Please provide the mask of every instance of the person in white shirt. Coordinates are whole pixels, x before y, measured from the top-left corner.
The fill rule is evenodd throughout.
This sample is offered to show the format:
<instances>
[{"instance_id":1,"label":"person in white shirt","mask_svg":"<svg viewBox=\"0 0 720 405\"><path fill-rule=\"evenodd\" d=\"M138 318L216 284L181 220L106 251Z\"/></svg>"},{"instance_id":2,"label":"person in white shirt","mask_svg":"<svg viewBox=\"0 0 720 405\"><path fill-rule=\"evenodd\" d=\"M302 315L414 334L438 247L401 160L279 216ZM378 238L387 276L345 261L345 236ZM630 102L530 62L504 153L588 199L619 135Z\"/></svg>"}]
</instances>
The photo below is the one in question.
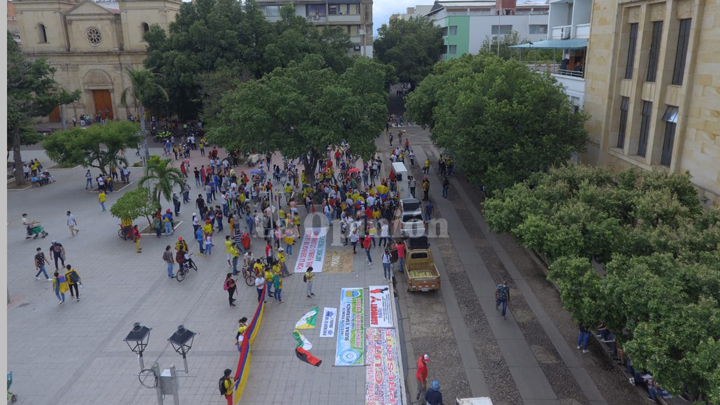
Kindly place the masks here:
<instances>
[{"instance_id":1,"label":"person in white shirt","mask_svg":"<svg viewBox=\"0 0 720 405\"><path fill-rule=\"evenodd\" d=\"M79 233L79 229L75 229L78 224L75 218L71 213L70 211L67 211L66 216L67 214L67 224L69 228L71 233L71 237L74 237L76 233Z\"/></svg>"},{"instance_id":2,"label":"person in white shirt","mask_svg":"<svg viewBox=\"0 0 720 405\"><path fill-rule=\"evenodd\" d=\"M389 233L389 226L387 222L383 220L382 223L381 229L380 236L379 246L383 246L383 240L384 242L384 246L387 247L388 246L390 242Z\"/></svg>"},{"instance_id":3,"label":"person in white shirt","mask_svg":"<svg viewBox=\"0 0 720 405\"><path fill-rule=\"evenodd\" d=\"M387 248L382 255L382 263L384 271L384 277L387 281L392 279L392 271L391 256Z\"/></svg>"}]
</instances>

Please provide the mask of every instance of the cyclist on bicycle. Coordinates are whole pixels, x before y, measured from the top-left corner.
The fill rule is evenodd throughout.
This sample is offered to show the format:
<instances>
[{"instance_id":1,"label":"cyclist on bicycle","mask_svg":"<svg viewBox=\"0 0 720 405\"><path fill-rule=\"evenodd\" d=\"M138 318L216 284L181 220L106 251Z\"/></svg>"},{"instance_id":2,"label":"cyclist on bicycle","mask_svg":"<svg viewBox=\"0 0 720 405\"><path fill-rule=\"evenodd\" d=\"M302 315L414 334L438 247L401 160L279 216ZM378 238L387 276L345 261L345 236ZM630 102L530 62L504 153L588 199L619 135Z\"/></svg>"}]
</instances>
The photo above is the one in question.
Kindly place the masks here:
<instances>
[{"instance_id":1,"label":"cyclist on bicycle","mask_svg":"<svg viewBox=\"0 0 720 405\"><path fill-rule=\"evenodd\" d=\"M185 266L185 264L189 258L189 257L183 247L184 246L180 246L176 253L176 262L178 263L180 272ZM176 243L176 249L178 245Z\"/></svg>"},{"instance_id":2,"label":"cyclist on bicycle","mask_svg":"<svg viewBox=\"0 0 720 405\"><path fill-rule=\"evenodd\" d=\"M176 250L180 250L182 248L183 251L187 252L189 251L187 243L182 237L179 237L177 243L176 241L175 248Z\"/></svg>"}]
</instances>

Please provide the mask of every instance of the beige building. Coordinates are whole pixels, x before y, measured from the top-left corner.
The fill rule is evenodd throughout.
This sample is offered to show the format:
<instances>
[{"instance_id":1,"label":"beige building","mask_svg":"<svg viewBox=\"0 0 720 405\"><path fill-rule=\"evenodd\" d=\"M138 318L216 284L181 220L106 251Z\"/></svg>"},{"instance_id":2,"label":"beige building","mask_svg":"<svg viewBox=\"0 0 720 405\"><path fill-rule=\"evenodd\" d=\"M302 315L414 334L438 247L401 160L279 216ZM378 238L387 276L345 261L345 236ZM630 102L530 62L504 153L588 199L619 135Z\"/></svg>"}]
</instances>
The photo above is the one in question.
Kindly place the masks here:
<instances>
[{"instance_id":1,"label":"beige building","mask_svg":"<svg viewBox=\"0 0 720 405\"><path fill-rule=\"evenodd\" d=\"M658 1L636 0L594 0L586 66L586 84L584 108L592 116L587 125L591 141L588 151L582 159L587 163L607 165L618 168L639 167L650 171L654 166L664 167L671 172L690 172L694 185L715 205L720 204L720 0L676 0Z\"/></svg>"},{"instance_id":2,"label":"beige building","mask_svg":"<svg viewBox=\"0 0 720 405\"><path fill-rule=\"evenodd\" d=\"M152 24L157 24L166 30L175 17L182 3L180 0L128 0L117 2L103 2L64 0L14 0L17 24L23 51L29 58L45 57L56 69L55 80L67 90L82 90L80 101L66 107L66 120L84 113L94 117L98 111L104 118L123 119L128 113L137 114L136 108L132 105L127 109L120 104L121 93L129 86L125 72L127 67L142 68L147 46L142 37ZM45 120L60 121L59 108Z\"/></svg>"},{"instance_id":3,"label":"beige building","mask_svg":"<svg viewBox=\"0 0 720 405\"><path fill-rule=\"evenodd\" d=\"M349 34L352 47L348 52L352 54L373 57L373 21L372 12L373 0L299 0L295 1L279 0L256 0L267 21L274 22L280 20L280 9L283 5L290 4L294 7L296 15L304 18L318 27L338 27Z\"/></svg>"}]
</instances>

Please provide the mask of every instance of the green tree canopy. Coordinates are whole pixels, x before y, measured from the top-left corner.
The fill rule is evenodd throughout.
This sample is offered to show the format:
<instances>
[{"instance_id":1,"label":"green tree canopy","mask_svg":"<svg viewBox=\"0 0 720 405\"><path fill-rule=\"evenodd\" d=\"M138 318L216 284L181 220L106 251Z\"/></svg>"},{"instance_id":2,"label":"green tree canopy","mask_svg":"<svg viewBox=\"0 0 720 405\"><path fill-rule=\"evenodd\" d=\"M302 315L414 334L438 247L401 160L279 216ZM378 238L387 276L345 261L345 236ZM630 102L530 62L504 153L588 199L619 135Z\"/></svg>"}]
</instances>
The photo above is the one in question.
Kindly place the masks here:
<instances>
[{"instance_id":1,"label":"green tree canopy","mask_svg":"<svg viewBox=\"0 0 720 405\"><path fill-rule=\"evenodd\" d=\"M321 54L327 65L341 73L351 64L347 51L351 45L348 35L337 28L319 30L303 18L296 16L291 5L283 8L280 21L273 23L267 21L255 1L240 2L229 0L198 0L190 3L183 3L174 23L170 23L169 34L158 26L153 26L145 36L149 46L145 67L164 76L161 86L166 89L170 98L168 104L155 93L149 98L147 106L160 111L175 111L182 119L198 118L203 106L200 76L225 70L241 76L246 71L252 78L258 78L278 67L284 67L294 60L300 60L307 54Z\"/></svg>"},{"instance_id":2,"label":"green tree canopy","mask_svg":"<svg viewBox=\"0 0 720 405\"><path fill-rule=\"evenodd\" d=\"M135 148L140 140L135 136L139 129L137 124L126 121L116 121L101 125L92 125L86 128L74 127L68 130L56 132L46 137L43 146L49 158L55 162L62 164L75 165L81 165L85 167L93 167L99 169L102 173L106 173L106 169L111 165L117 166L120 161L125 159L117 156L121 149Z\"/></svg>"},{"instance_id":3,"label":"green tree canopy","mask_svg":"<svg viewBox=\"0 0 720 405\"><path fill-rule=\"evenodd\" d=\"M242 83L234 90L227 93L221 102L222 111L219 120L223 124L209 130L208 141L230 148L239 148L243 151L253 151L259 153L272 153L278 150L289 158L304 158L306 170L312 170L318 157L325 152L326 147L338 145L344 140L350 143L354 154L367 157L375 151L375 140L384 128L387 112L387 94L384 89L385 77L385 67L367 58L356 58L352 67L340 74L327 67L320 55L308 55L301 63L291 62L289 67L276 70L259 80Z\"/></svg>"},{"instance_id":4,"label":"green tree canopy","mask_svg":"<svg viewBox=\"0 0 720 405\"><path fill-rule=\"evenodd\" d=\"M648 171L630 170L616 173L604 168L569 166L550 170L549 174L537 174L485 201L485 217L492 230L511 233L519 243L544 255L550 260L549 278L557 284L564 305L578 322L590 326L602 322L613 332L636 368L650 370L662 387L676 394L681 393L685 384L696 399L705 394L714 404L720 400L717 389L720 361L717 343L720 331L720 209L705 211L687 174L667 174L664 170Z\"/></svg>"},{"instance_id":5,"label":"green tree canopy","mask_svg":"<svg viewBox=\"0 0 720 405\"><path fill-rule=\"evenodd\" d=\"M145 134L145 119L144 104L152 100L151 96L155 93L159 93L163 96L165 101L169 101L167 93L158 83L159 76L148 70L144 69L136 69L129 66L126 70L126 74L129 80L130 86L124 89L121 94L120 101L123 106L128 107L128 99L133 100L135 106L139 108L141 130Z\"/></svg>"},{"instance_id":6,"label":"green tree canopy","mask_svg":"<svg viewBox=\"0 0 720 405\"><path fill-rule=\"evenodd\" d=\"M113 216L122 220L128 218L134 220L141 217L145 217L149 225L152 225L152 218L160 208L160 203L153 198L150 189L143 187L140 187L126 192L110 207L110 211Z\"/></svg>"},{"instance_id":7,"label":"green tree canopy","mask_svg":"<svg viewBox=\"0 0 720 405\"><path fill-rule=\"evenodd\" d=\"M419 83L431 72L434 64L440 60L441 56L445 51L445 46L443 42L442 28L433 24L432 20L425 17L418 17L407 20L396 19L390 21L390 25L384 24L378 29L378 35L373 44L374 57L380 62L394 67L399 82L408 83Z\"/></svg>"},{"instance_id":8,"label":"green tree canopy","mask_svg":"<svg viewBox=\"0 0 720 405\"><path fill-rule=\"evenodd\" d=\"M46 60L41 58L34 61L28 61L22 53L20 46L7 31L7 123L8 145L13 147L13 155L16 172L15 178L18 185L22 184L24 180L20 146L34 144L42 140L42 136L33 128L33 118L48 115L58 105L71 103L79 98L80 91L70 93L60 87L55 81L53 77L55 69L48 64Z\"/></svg>"},{"instance_id":9,"label":"green tree canopy","mask_svg":"<svg viewBox=\"0 0 720 405\"><path fill-rule=\"evenodd\" d=\"M531 42L527 39L521 38L517 31L513 31L509 34L499 36L495 35L491 38L487 35L483 41L483 45L479 52L480 54L494 55L506 60L511 59L521 60L524 63L531 63L535 61L539 62L553 62L555 59L554 50L525 48L510 48L512 46ZM563 54L560 51L560 56Z\"/></svg>"},{"instance_id":10,"label":"green tree canopy","mask_svg":"<svg viewBox=\"0 0 720 405\"><path fill-rule=\"evenodd\" d=\"M451 155L473 181L482 181L490 191L506 188L525 179L532 173L544 171L553 166L568 161L573 153L583 151L587 142L587 134L583 126L588 117L582 111L575 113L567 96L551 75L536 73L517 61L505 61L492 56L477 56L465 55L460 58L437 64L433 73L424 79L418 89L407 97L407 114L415 122L431 128L433 141Z\"/></svg>"},{"instance_id":11,"label":"green tree canopy","mask_svg":"<svg viewBox=\"0 0 720 405\"><path fill-rule=\"evenodd\" d=\"M163 196L167 201L171 201L174 186L178 186L182 190L184 182L184 177L179 169L172 166L172 159L165 159L163 160L152 160L148 163L147 174L140 179L138 184L141 188L148 182L154 182L154 186L152 196L158 203Z\"/></svg>"}]
</instances>

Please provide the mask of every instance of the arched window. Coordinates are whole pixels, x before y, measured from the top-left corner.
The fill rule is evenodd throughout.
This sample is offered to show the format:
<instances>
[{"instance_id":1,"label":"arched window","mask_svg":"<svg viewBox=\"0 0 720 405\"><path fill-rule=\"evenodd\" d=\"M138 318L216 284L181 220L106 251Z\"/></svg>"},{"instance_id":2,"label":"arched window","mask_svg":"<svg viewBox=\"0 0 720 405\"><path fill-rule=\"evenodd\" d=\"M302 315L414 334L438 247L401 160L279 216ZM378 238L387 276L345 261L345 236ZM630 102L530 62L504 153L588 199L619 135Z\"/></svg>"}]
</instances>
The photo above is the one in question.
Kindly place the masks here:
<instances>
[{"instance_id":1,"label":"arched window","mask_svg":"<svg viewBox=\"0 0 720 405\"><path fill-rule=\"evenodd\" d=\"M143 35L149 31L149 25L147 23L143 22L141 25L142 33Z\"/></svg>"},{"instance_id":2,"label":"arched window","mask_svg":"<svg viewBox=\"0 0 720 405\"><path fill-rule=\"evenodd\" d=\"M47 40L46 28L43 24L39 24L38 27L39 43L45 43L49 42Z\"/></svg>"}]
</instances>

